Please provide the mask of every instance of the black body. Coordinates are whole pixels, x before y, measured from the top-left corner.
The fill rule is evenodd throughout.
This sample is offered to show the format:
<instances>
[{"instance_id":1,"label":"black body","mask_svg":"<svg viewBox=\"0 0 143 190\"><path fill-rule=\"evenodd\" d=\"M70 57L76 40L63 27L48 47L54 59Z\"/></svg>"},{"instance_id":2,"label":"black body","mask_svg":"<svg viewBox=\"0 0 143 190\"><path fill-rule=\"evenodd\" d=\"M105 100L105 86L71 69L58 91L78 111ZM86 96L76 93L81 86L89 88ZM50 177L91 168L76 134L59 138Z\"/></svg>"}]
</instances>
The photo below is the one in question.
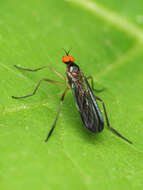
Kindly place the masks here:
<instances>
[{"instance_id":1,"label":"black body","mask_svg":"<svg viewBox=\"0 0 143 190\"><path fill-rule=\"evenodd\" d=\"M109 120L107 114L106 108L104 103L102 99L94 95L87 80L87 79L91 79L92 89L97 90L95 91L100 92L103 90L98 90L94 89L94 85L93 78L90 76L86 78L80 69L78 65L74 63L74 58L68 54L70 51L66 52L65 50L66 56L63 56L63 61L67 66L66 75L67 73L67 79L59 73L54 70L54 69L47 65L36 69L32 69L22 68L16 65L14 66L18 69L26 71L35 72L40 70L44 68L48 68L59 77L67 81L68 79L68 83L66 83L66 88L63 93L61 97L60 102L56 116L56 117L52 126L45 140L46 143L53 132L56 126L56 123L58 119L61 110L65 95L66 95L70 88L71 88L74 95L79 112L84 125L90 131L94 133L98 133L102 131L104 128L104 121L100 110L98 105L97 100L101 102L103 107L104 112L107 126L110 131L111 131L119 137L131 144L133 143L125 137L120 134L120 133L110 126ZM65 84L60 82L51 80L47 78L42 78L37 84L33 92L27 95L18 97L14 96L12 96L12 98L17 99L21 99L26 98L32 96L34 96L39 88L41 83L45 81L46 82L59 85L61 86L65 86Z\"/></svg>"},{"instance_id":2,"label":"black body","mask_svg":"<svg viewBox=\"0 0 143 190\"><path fill-rule=\"evenodd\" d=\"M67 74L68 82L71 88L75 98L81 118L83 122L83 123L87 129L94 133L98 133L102 131L104 127L104 121L101 112L97 103L96 98L93 93L86 78L81 71L79 67L79 66L72 62L71 63L67 65Z\"/></svg>"}]
</instances>

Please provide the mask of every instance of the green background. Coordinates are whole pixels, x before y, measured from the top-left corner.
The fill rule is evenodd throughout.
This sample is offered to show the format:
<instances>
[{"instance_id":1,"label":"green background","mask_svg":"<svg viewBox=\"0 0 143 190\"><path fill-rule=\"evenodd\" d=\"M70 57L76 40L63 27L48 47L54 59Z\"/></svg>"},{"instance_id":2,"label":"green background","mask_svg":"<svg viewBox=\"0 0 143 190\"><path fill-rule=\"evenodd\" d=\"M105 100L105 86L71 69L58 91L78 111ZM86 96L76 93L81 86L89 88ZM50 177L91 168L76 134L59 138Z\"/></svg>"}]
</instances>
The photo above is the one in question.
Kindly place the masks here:
<instances>
[{"instance_id":1,"label":"green background","mask_svg":"<svg viewBox=\"0 0 143 190\"><path fill-rule=\"evenodd\" d=\"M24 1L12 0L2 1L0 3L0 190L25 190L29 189L40 190L55 189L62 190L73 189L106 190L117 189L115 190L126 189L134 190L143 188L143 100L142 96L143 92L143 10L143 2L140 0L135 1L131 0L124 1L102 0L91 1L77 0L70 1L44 0L26 0ZM97 95L103 99L106 105L111 124L116 129L122 134L134 142L133 146L127 143L110 132L107 128L100 134L96 135L91 133L83 127L82 123L71 92L66 96L57 126L48 143L43 142L55 118L61 95L65 88L51 84L43 83L35 96L28 99L18 100L11 99L11 95L20 96L25 95L32 92L35 86L40 79L45 77L63 82L47 69L34 73L20 71L13 67L14 64L29 68L35 68L45 65L50 65L64 76L66 67L62 62L62 57L64 54L63 48L68 49L72 47L71 54L75 57L75 61L83 71L86 76L90 75L94 76L96 88L104 88L107 90Z\"/></svg>"}]
</instances>

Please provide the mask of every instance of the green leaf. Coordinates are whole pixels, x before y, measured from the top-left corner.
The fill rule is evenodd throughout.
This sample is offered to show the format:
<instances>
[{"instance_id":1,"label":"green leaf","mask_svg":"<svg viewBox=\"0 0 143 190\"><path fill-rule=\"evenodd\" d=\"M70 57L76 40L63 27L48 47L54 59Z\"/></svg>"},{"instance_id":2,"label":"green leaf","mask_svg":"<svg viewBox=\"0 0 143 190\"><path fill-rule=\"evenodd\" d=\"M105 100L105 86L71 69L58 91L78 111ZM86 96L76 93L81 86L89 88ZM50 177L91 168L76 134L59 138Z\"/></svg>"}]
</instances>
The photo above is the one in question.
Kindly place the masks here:
<instances>
[{"instance_id":1,"label":"green leaf","mask_svg":"<svg viewBox=\"0 0 143 190\"><path fill-rule=\"evenodd\" d=\"M79 0L67 1L58 1L54 0L50 1L31 0L20 1L16 0L12 1L9 0L0 2L0 84L1 97L0 98L0 148L1 152L0 161L0 186L2 190L23 190L27 189L42 190L52 189L56 190L79 189L117 190L124 189L142 189L143 181L143 167L142 163L143 157L143 134L142 130L143 120L143 100L142 96L143 68L143 52L142 47L143 43L142 16L140 11L143 7L142 1L126 1L126 7L123 0L120 4L112 0L92 1ZM44 140L55 118L61 95L66 88L46 83L41 84L40 88L35 96L21 100L13 100L11 96L22 96L31 93L39 80L46 77L52 80L63 81L47 69L42 70L35 73L21 71L12 66L15 64L27 68L37 68L41 66L48 65L52 66L58 72L65 75L65 66L62 62L62 57L64 54L63 48L68 49L72 47L71 54L75 57L75 61L80 67L86 76L90 75L94 76L96 88L100 88L105 87L105 91L96 95L104 100L107 110L111 125L126 137L133 141L133 146L127 143L110 132L105 123L105 130L101 133L96 135L91 133L83 126L71 92L66 96L60 116L55 130L48 142L44 144ZM136 23L135 20L138 14L140 23ZM102 110L102 105L99 104Z\"/></svg>"}]
</instances>

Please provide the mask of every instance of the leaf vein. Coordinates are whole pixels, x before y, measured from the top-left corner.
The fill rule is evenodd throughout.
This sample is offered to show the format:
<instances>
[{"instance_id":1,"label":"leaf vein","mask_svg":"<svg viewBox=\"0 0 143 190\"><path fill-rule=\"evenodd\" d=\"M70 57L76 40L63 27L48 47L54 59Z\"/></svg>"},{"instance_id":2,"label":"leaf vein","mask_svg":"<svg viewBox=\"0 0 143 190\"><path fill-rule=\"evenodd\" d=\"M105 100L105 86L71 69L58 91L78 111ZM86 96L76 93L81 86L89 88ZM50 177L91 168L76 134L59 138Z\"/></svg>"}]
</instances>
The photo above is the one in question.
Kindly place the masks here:
<instances>
[{"instance_id":1,"label":"leaf vein","mask_svg":"<svg viewBox=\"0 0 143 190\"><path fill-rule=\"evenodd\" d=\"M71 0L71 2L73 2L82 6L89 10L95 14L99 17L110 23L118 28L123 30L130 35L137 39L138 41L143 43L143 30L139 28L139 27L128 20L125 17L121 16L115 12L112 11L107 9L100 5L96 2L93 2L89 0Z\"/></svg>"}]
</instances>

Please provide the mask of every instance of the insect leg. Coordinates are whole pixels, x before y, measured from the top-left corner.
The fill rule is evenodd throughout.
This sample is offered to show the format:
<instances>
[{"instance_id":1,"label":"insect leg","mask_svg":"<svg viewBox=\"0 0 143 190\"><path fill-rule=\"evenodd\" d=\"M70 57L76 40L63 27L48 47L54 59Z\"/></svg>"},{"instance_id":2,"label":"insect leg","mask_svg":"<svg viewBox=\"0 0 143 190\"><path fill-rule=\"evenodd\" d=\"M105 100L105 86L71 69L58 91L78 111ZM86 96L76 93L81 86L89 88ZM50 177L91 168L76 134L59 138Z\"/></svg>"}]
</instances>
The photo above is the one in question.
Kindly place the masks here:
<instances>
[{"instance_id":1,"label":"insect leg","mask_svg":"<svg viewBox=\"0 0 143 190\"><path fill-rule=\"evenodd\" d=\"M110 130L118 136L126 141L131 144L134 144L132 142L120 134L120 133L110 126L109 120L107 114L107 113L104 102L103 101L103 100L96 96L96 99L100 101L102 104L104 111L106 120L107 126Z\"/></svg>"},{"instance_id":2,"label":"insect leg","mask_svg":"<svg viewBox=\"0 0 143 190\"><path fill-rule=\"evenodd\" d=\"M88 80L90 79L91 80L91 84L92 90L97 91L95 92L100 92L104 91L104 88L99 90L97 89L95 89L94 84L94 80L92 76L89 76L85 78Z\"/></svg>"},{"instance_id":3,"label":"insect leg","mask_svg":"<svg viewBox=\"0 0 143 190\"><path fill-rule=\"evenodd\" d=\"M45 140L45 142L47 142L53 131L56 126L56 123L58 119L62 106L64 98L69 89L70 88L66 88L64 92L61 97L60 102L60 103L56 117L56 118L49 133L48 134Z\"/></svg>"},{"instance_id":4,"label":"insect leg","mask_svg":"<svg viewBox=\"0 0 143 190\"><path fill-rule=\"evenodd\" d=\"M44 66L34 69L23 68L16 65L13 65L18 69L26 71L35 72L41 70L45 68L47 68L56 74L56 75L65 80L65 77L56 71L51 67L47 65L45 66Z\"/></svg>"},{"instance_id":5,"label":"insect leg","mask_svg":"<svg viewBox=\"0 0 143 190\"><path fill-rule=\"evenodd\" d=\"M11 98L17 99L21 99L29 97L35 95L37 91L40 86L40 84L44 81L48 82L62 86L65 86L66 84L61 83L57 81L50 80L46 78L44 78L40 80L36 86L36 87L33 92L33 93L20 97L11 96L13 97Z\"/></svg>"}]
</instances>

